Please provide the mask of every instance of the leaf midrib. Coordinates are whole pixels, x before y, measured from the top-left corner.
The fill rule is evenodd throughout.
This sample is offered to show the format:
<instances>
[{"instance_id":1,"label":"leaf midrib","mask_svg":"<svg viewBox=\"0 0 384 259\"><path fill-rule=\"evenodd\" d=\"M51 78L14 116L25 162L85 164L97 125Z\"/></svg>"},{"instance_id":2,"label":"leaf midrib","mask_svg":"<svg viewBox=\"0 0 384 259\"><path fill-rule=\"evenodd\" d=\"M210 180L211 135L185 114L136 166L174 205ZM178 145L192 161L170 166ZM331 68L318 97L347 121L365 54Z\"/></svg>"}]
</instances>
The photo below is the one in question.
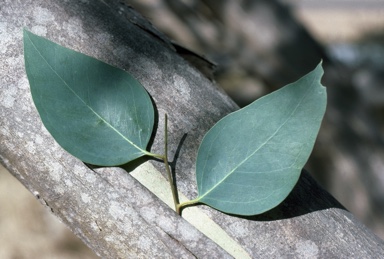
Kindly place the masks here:
<instances>
[{"instance_id":1,"label":"leaf midrib","mask_svg":"<svg viewBox=\"0 0 384 259\"><path fill-rule=\"evenodd\" d=\"M65 80L61 77L44 57L39 50L32 40L29 35L29 33L27 33L27 35L28 39L36 51L39 55L45 62L58 78L60 78L64 84L79 100L101 120L109 127L121 137L131 145L137 149L144 154L145 154L149 153L147 151L142 149L135 144L121 133L108 122L94 110L69 86Z\"/></svg>"}]
</instances>

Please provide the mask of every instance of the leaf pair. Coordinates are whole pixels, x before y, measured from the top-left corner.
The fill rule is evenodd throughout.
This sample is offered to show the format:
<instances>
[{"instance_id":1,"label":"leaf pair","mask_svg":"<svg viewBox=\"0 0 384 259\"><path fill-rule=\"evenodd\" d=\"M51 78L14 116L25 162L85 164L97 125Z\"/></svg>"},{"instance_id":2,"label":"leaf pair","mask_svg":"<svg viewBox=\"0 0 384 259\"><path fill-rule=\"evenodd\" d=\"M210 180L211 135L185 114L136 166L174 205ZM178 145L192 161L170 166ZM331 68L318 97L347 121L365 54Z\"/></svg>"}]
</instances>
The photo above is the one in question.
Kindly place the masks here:
<instances>
[{"instance_id":1,"label":"leaf pair","mask_svg":"<svg viewBox=\"0 0 384 259\"><path fill-rule=\"evenodd\" d=\"M199 197L189 203L201 202L228 213L247 215L259 214L276 206L290 193L297 181L301 171L311 152L324 114L326 103L326 93L320 82L323 71L320 64L316 69L296 82L258 100L246 107L223 118L206 134L199 148L196 165L196 173ZM25 64L34 102L45 126L59 144L70 153L87 163L105 166L121 165L145 155L158 156L146 150L154 126L154 109L149 95L138 81L126 72L85 55L68 49L24 30L24 46Z\"/></svg>"}]
</instances>

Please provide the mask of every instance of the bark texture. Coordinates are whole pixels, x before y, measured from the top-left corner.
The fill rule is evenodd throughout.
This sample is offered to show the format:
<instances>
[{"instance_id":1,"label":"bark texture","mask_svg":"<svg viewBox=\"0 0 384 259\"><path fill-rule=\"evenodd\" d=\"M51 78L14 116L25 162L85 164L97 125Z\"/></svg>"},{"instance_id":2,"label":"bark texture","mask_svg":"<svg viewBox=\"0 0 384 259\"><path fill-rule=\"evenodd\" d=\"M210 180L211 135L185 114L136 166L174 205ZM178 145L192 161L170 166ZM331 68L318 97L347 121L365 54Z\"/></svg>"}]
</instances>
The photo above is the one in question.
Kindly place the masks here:
<instances>
[{"instance_id":1,"label":"bark texture","mask_svg":"<svg viewBox=\"0 0 384 259\"><path fill-rule=\"evenodd\" d=\"M1 77L0 96L0 161L47 207L100 256L110 258L228 258L237 253L226 247L220 247L180 217L122 168L90 169L60 148L45 129L33 104L24 68L22 38L22 28L25 27L62 45L89 55L126 70L139 80L152 96L157 107L158 116L157 131L150 149L154 152L161 153L163 132L162 127L164 112L170 114L169 133L170 158L175 157L173 162L179 190L189 198L194 198L196 194L194 163L198 146L205 133L218 119L238 108L224 93L201 73L178 55L171 42L131 8L119 1L108 0L88 1L56 1L52 0L16 1L6 1L1 5L0 42ZM371 258L384 256L384 243L361 224L333 198L319 187L308 173L304 172L291 195L279 206L271 211L258 216L244 218L227 215L203 206L198 207L218 225L252 258L262 257L297 258ZM139 165L128 165L125 169L139 174L150 166L164 172L162 163L150 159Z\"/></svg>"},{"instance_id":2,"label":"bark texture","mask_svg":"<svg viewBox=\"0 0 384 259\"><path fill-rule=\"evenodd\" d=\"M370 51L357 51L358 60L346 62L335 55L334 46L323 46L315 40L295 17L295 9L286 4L298 1L265 0L191 0L187 1L169 0L148 1L130 0L130 3L153 22L155 26L181 44L201 53L217 63L215 79L238 105L243 106L265 94L296 80L311 70L323 59L325 73L323 81L327 87L328 107L318 139L310 159L306 166L323 187L335 197L378 235L384 240L384 181L382 176L384 171L384 135L382 134L384 126L384 116L383 65L374 58L364 58L363 52L373 57L379 57L381 52L375 52L383 45L380 37L382 30L366 32L360 41L353 44ZM343 29L337 26L330 28L335 33L343 33ZM326 2L317 2L317 7L327 6ZM353 8L350 2L343 5ZM367 46L362 42L370 42Z\"/></svg>"}]
</instances>

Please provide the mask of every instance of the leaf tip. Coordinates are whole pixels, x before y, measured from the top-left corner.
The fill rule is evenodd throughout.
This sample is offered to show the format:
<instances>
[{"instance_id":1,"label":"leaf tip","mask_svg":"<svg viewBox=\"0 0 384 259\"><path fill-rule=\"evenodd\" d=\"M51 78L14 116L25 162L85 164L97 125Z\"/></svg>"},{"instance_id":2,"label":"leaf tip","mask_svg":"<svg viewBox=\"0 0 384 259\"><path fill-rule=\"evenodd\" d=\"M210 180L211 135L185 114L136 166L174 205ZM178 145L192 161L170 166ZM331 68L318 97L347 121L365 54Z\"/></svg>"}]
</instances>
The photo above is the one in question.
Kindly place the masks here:
<instances>
[{"instance_id":1,"label":"leaf tip","mask_svg":"<svg viewBox=\"0 0 384 259\"><path fill-rule=\"evenodd\" d=\"M25 27L23 27L23 38L26 39L24 38L30 34L32 33Z\"/></svg>"},{"instance_id":2,"label":"leaf tip","mask_svg":"<svg viewBox=\"0 0 384 259\"><path fill-rule=\"evenodd\" d=\"M316 65L315 71L319 71L320 72L320 76L321 78L324 73L323 64L323 60L322 58L317 66Z\"/></svg>"}]
</instances>

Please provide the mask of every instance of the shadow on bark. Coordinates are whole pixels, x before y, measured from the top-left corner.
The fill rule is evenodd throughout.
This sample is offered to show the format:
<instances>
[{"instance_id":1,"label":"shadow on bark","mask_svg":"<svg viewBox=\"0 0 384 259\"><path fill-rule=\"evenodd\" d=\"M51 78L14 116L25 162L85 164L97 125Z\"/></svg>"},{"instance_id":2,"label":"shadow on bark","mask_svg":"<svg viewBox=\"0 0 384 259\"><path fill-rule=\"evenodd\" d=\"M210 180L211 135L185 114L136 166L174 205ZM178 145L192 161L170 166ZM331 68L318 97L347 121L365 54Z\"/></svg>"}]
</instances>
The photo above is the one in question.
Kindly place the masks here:
<instances>
[{"instance_id":1,"label":"shadow on bark","mask_svg":"<svg viewBox=\"0 0 384 259\"><path fill-rule=\"evenodd\" d=\"M328 194L310 175L304 168L296 185L292 191L284 201L276 207L271 210L259 215L242 217L241 218L258 221L269 221L285 219L301 216L313 212L332 208L345 209L339 202ZM323 198L327 196L327 200Z\"/></svg>"}]
</instances>

